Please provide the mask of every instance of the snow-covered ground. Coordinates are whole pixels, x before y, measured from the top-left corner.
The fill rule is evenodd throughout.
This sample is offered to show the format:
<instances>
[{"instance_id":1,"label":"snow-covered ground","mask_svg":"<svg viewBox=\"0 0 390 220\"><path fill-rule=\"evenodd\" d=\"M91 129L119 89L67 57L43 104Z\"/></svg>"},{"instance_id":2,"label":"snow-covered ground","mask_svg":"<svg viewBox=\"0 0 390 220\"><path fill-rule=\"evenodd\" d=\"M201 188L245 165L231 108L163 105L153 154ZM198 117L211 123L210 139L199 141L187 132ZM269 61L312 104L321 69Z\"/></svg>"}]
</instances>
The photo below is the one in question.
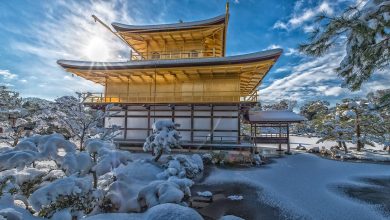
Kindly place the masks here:
<instances>
[{"instance_id":1,"label":"snow-covered ground","mask_svg":"<svg viewBox=\"0 0 390 220\"><path fill-rule=\"evenodd\" d=\"M290 138L290 142L291 148L295 148L300 144L304 146L308 149L309 149L316 146L320 147L324 146L328 149L333 146L335 146L338 144L334 141L326 141L319 143L315 143L321 138L316 137L300 136L291 135ZM383 145L378 145L377 143L376 147L368 146L365 147L368 149L372 149L379 150L383 149ZM275 144L274 144L259 144L259 146L270 147L275 148L279 146ZM356 147L356 145L351 143L346 143L346 144L348 148L352 148ZM282 147L286 147L283 144Z\"/></svg>"},{"instance_id":2,"label":"snow-covered ground","mask_svg":"<svg viewBox=\"0 0 390 220\"><path fill-rule=\"evenodd\" d=\"M318 219L386 219L381 212L377 210L378 207L354 200L332 190L332 186L340 184L352 184L356 185L361 184L353 178L360 177L381 177L385 176L390 177L390 165L344 162L325 159L306 153L302 153L284 157L276 160L277 161L264 167L244 169L227 169L215 168L205 180L204 184L246 183L258 187L261 192L260 199L264 202L280 208L291 218Z\"/></svg>"}]
</instances>

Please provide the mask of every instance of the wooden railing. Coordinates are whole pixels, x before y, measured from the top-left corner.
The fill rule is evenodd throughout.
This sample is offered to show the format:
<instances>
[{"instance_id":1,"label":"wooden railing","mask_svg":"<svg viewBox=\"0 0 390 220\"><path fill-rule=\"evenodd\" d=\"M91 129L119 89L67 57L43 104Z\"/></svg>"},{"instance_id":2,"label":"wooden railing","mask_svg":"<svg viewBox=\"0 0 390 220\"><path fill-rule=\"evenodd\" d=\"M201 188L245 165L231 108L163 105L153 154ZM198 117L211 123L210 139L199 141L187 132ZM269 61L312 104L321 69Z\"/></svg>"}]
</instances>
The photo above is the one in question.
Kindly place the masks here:
<instances>
[{"instance_id":1,"label":"wooden railing","mask_svg":"<svg viewBox=\"0 0 390 220\"><path fill-rule=\"evenodd\" d=\"M245 96L240 96L237 92L227 91L216 91L214 92L209 92L205 93L201 92L157 92L156 95L152 94L138 93L121 93L109 95L105 95L102 93L85 93L84 97L86 103L218 103L257 102L257 95Z\"/></svg>"},{"instance_id":2,"label":"wooden railing","mask_svg":"<svg viewBox=\"0 0 390 220\"><path fill-rule=\"evenodd\" d=\"M176 59L187 59L211 57L215 57L216 55L215 50L192 50L190 51L156 51L145 53L135 53L131 52L130 56L132 61L143 60L155 60Z\"/></svg>"}]
</instances>

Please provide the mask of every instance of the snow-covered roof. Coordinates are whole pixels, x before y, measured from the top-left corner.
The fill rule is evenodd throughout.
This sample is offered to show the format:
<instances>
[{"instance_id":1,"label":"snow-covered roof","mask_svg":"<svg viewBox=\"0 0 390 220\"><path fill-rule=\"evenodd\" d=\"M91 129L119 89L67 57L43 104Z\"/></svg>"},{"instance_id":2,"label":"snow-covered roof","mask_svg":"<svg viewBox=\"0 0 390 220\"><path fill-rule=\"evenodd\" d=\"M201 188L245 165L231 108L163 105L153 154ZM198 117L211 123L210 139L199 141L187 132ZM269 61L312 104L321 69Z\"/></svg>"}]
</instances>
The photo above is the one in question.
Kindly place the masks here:
<instances>
[{"instance_id":1,"label":"snow-covered roof","mask_svg":"<svg viewBox=\"0 0 390 220\"><path fill-rule=\"evenodd\" d=\"M125 62L96 62L86 61L64 60L59 60L56 62L64 68L76 69L91 70L100 70L123 69L155 68L174 67L201 66L219 65L248 63L265 60L276 59L280 56L283 51L282 49L274 49L270 50L247 54L224 57L201 58L185 59L154 60L129 61Z\"/></svg>"},{"instance_id":2,"label":"snow-covered roof","mask_svg":"<svg viewBox=\"0 0 390 220\"><path fill-rule=\"evenodd\" d=\"M118 23L115 22L111 24L116 31L125 32L125 31L148 32L161 31L161 30L165 31L174 30L188 29L195 28L200 28L209 25L221 24L225 23L226 17L225 13L222 15L208 19L199 21L187 22L183 22L170 24L150 25L129 25Z\"/></svg>"},{"instance_id":3,"label":"snow-covered roof","mask_svg":"<svg viewBox=\"0 0 390 220\"><path fill-rule=\"evenodd\" d=\"M265 123L272 122L288 122L290 123L301 122L307 119L306 118L302 116L291 111L287 111L276 110L272 111L263 111L249 112L249 121L252 123L261 122Z\"/></svg>"}]
</instances>

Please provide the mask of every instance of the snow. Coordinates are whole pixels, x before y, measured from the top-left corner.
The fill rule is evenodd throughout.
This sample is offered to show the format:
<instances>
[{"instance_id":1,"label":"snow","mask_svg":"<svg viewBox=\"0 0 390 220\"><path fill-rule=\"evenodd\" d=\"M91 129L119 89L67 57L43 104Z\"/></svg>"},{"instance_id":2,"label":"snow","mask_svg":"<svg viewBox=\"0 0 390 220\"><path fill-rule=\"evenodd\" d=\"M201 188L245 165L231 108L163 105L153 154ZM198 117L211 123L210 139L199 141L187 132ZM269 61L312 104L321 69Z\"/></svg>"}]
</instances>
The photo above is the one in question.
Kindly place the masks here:
<instances>
[{"instance_id":1,"label":"snow","mask_svg":"<svg viewBox=\"0 0 390 220\"><path fill-rule=\"evenodd\" d=\"M22 220L22 214L14 209L10 208L4 208L6 209L1 209L0 212L0 216L1 216L8 220Z\"/></svg>"},{"instance_id":2,"label":"snow","mask_svg":"<svg viewBox=\"0 0 390 220\"><path fill-rule=\"evenodd\" d=\"M208 197L212 197L213 194L209 191L206 191L202 192L197 192L198 197L199 196Z\"/></svg>"},{"instance_id":3,"label":"snow","mask_svg":"<svg viewBox=\"0 0 390 220\"><path fill-rule=\"evenodd\" d=\"M241 218L233 215L227 215L222 217L218 220L245 220Z\"/></svg>"},{"instance_id":4,"label":"snow","mask_svg":"<svg viewBox=\"0 0 390 220\"><path fill-rule=\"evenodd\" d=\"M357 184L354 180L355 177L370 176L389 176L389 166L380 164L354 163L337 161L321 158L311 154L303 153L285 157L278 160L274 163L267 165L267 169L259 168L233 170L216 168L205 181L204 184L245 183L261 188L260 199L267 203L275 205L291 215L291 218L324 219L379 219L384 218L376 211L374 206L361 203L334 192L329 188L334 184L343 184L348 183Z\"/></svg>"},{"instance_id":5,"label":"snow","mask_svg":"<svg viewBox=\"0 0 390 220\"><path fill-rule=\"evenodd\" d=\"M115 168L116 168L121 164L126 164L131 161L131 156L130 152L112 149L106 148L108 147L104 147L100 149L99 149L97 155L98 153L98 161L96 165L92 168L99 176L111 171Z\"/></svg>"},{"instance_id":6,"label":"snow","mask_svg":"<svg viewBox=\"0 0 390 220\"><path fill-rule=\"evenodd\" d=\"M161 173L157 175L161 179L166 179L171 176L176 176L182 178L186 177L191 178L193 178L200 174L203 170L204 169L203 162L202 158L197 154L189 155L185 155L179 154L174 156L168 161L167 168Z\"/></svg>"},{"instance_id":7,"label":"snow","mask_svg":"<svg viewBox=\"0 0 390 220\"><path fill-rule=\"evenodd\" d=\"M241 195L231 195L227 197L229 199L235 201L243 200L243 196Z\"/></svg>"},{"instance_id":8,"label":"snow","mask_svg":"<svg viewBox=\"0 0 390 220\"><path fill-rule=\"evenodd\" d=\"M89 177L79 178L72 176L60 179L58 179L47 185L42 187L37 190L33 192L29 198L29 201L33 209L37 211L55 201L59 196L76 195L81 195L86 192L90 191L92 188L92 182Z\"/></svg>"},{"instance_id":9,"label":"snow","mask_svg":"<svg viewBox=\"0 0 390 220\"><path fill-rule=\"evenodd\" d=\"M67 209L63 209L65 210L61 210L57 212L53 215L51 219L56 220L71 220L72 218L72 216L69 210Z\"/></svg>"},{"instance_id":10,"label":"snow","mask_svg":"<svg viewBox=\"0 0 390 220\"><path fill-rule=\"evenodd\" d=\"M62 162L60 162L61 168L64 169L66 174L69 175L76 173L80 173L82 175L88 174L92 166L92 160L88 153L84 152L80 152L78 153L69 153L65 155L62 159Z\"/></svg>"},{"instance_id":11,"label":"snow","mask_svg":"<svg viewBox=\"0 0 390 220\"><path fill-rule=\"evenodd\" d=\"M155 220L159 219L164 220L177 220L181 219L192 220L203 220L203 218L194 210L190 208L174 204L168 204L170 203L166 204L157 205L149 209L144 213L132 213L128 214L124 213L118 213L102 214L89 217L85 218L85 220L105 220L109 219L122 220L137 220L141 219L146 220Z\"/></svg>"},{"instance_id":12,"label":"snow","mask_svg":"<svg viewBox=\"0 0 390 220\"><path fill-rule=\"evenodd\" d=\"M176 125L173 121L167 120L159 120L152 124L153 130L153 134L146 138L143 148L144 151L153 151L154 155L158 155L162 153L169 153L171 152L171 148L179 147L180 146L179 142L180 142L181 137L179 133L176 129Z\"/></svg>"},{"instance_id":13,"label":"snow","mask_svg":"<svg viewBox=\"0 0 390 220\"><path fill-rule=\"evenodd\" d=\"M300 122L306 120L303 116L297 114L291 111L275 110L271 110L269 111L265 111L249 112L249 120L253 122L270 122L275 121L279 122L283 121L294 122Z\"/></svg>"}]
</instances>

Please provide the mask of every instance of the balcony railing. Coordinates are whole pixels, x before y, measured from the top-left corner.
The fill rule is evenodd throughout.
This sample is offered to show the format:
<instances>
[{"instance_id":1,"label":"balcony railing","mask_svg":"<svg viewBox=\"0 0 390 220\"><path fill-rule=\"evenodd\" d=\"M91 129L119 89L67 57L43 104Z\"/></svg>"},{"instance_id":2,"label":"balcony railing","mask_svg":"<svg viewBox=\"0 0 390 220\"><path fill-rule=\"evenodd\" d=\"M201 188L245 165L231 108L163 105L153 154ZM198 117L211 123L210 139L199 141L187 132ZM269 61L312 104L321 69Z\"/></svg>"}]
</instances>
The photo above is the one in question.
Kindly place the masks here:
<instances>
[{"instance_id":1,"label":"balcony railing","mask_svg":"<svg viewBox=\"0 0 390 220\"><path fill-rule=\"evenodd\" d=\"M258 97L257 93L252 94L249 96L240 96L235 92L227 91L225 92L221 91L216 92L210 92L206 93L200 92L159 92L155 94L157 95L152 94L138 93L122 93L106 95L102 93L92 93L85 94L85 102L88 103L219 103L256 102Z\"/></svg>"},{"instance_id":2,"label":"balcony railing","mask_svg":"<svg viewBox=\"0 0 390 220\"><path fill-rule=\"evenodd\" d=\"M138 54L131 52L130 56L132 61L143 60L147 60L178 59L187 59L211 57L215 57L216 55L215 50L193 50L189 51L156 51L145 53L140 53Z\"/></svg>"}]
</instances>

